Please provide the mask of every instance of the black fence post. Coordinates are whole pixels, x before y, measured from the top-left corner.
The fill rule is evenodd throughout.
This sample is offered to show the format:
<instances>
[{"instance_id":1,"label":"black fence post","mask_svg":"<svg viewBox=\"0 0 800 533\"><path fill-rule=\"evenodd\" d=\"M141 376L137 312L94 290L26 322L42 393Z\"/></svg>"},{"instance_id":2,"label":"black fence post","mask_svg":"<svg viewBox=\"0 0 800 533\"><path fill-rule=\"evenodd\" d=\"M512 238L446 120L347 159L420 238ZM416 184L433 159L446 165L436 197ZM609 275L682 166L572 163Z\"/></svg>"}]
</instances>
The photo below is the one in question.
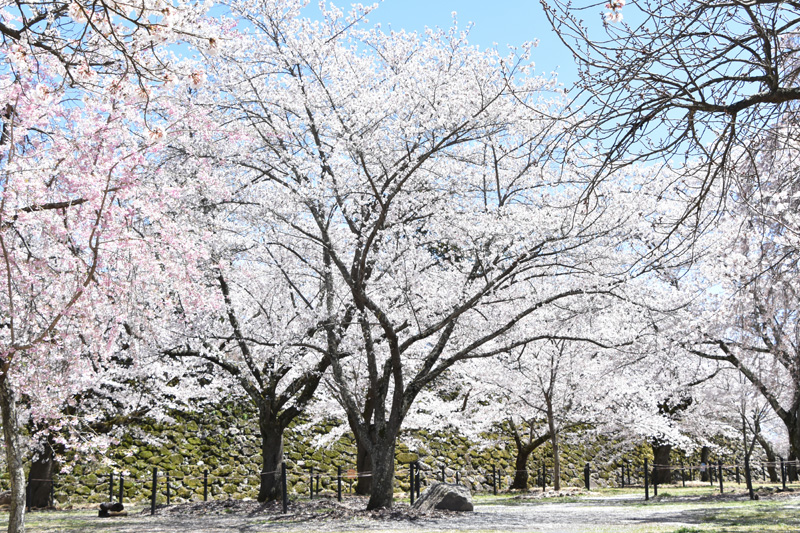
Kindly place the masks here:
<instances>
[{"instance_id":1,"label":"black fence post","mask_svg":"<svg viewBox=\"0 0 800 533\"><path fill-rule=\"evenodd\" d=\"M722 461L718 459L718 468L719 482L720 492L722 495L723 491L723 478Z\"/></svg>"},{"instance_id":2,"label":"black fence post","mask_svg":"<svg viewBox=\"0 0 800 533\"><path fill-rule=\"evenodd\" d=\"M441 466L441 482L444 483L445 483L446 478L445 477L445 466L443 463Z\"/></svg>"},{"instance_id":3,"label":"black fence post","mask_svg":"<svg viewBox=\"0 0 800 533\"><path fill-rule=\"evenodd\" d=\"M288 495L287 478L286 465L284 461L281 465L281 473L282 495L282 503L283 507L282 510L285 515L288 511Z\"/></svg>"},{"instance_id":4,"label":"black fence post","mask_svg":"<svg viewBox=\"0 0 800 533\"><path fill-rule=\"evenodd\" d=\"M542 466L542 491L546 493L546 466L543 461Z\"/></svg>"},{"instance_id":5,"label":"black fence post","mask_svg":"<svg viewBox=\"0 0 800 533\"><path fill-rule=\"evenodd\" d=\"M787 473L784 459L781 456L780 463L781 472L782 484L783 490L786 490Z\"/></svg>"},{"instance_id":6,"label":"black fence post","mask_svg":"<svg viewBox=\"0 0 800 533\"><path fill-rule=\"evenodd\" d=\"M621 487L624 488L625 486L625 468L624 461L621 465Z\"/></svg>"},{"instance_id":7,"label":"black fence post","mask_svg":"<svg viewBox=\"0 0 800 533\"><path fill-rule=\"evenodd\" d=\"M119 484L119 488L118 501L121 505L123 503L124 487L124 474L120 473Z\"/></svg>"},{"instance_id":8,"label":"black fence post","mask_svg":"<svg viewBox=\"0 0 800 533\"><path fill-rule=\"evenodd\" d=\"M319 473L317 473L316 476L316 493L319 495L321 491L320 482L321 478Z\"/></svg>"},{"instance_id":9,"label":"black fence post","mask_svg":"<svg viewBox=\"0 0 800 533\"><path fill-rule=\"evenodd\" d=\"M587 462L584 468L584 478L586 490L590 490L590 472L591 470L590 463Z\"/></svg>"},{"instance_id":10,"label":"black fence post","mask_svg":"<svg viewBox=\"0 0 800 533\"><path fill-rule=\"evenodd\" d=\"M417 498L419 498L421 490L421 469L418 462L415 462L416 466L416 492Z\"/></svg>"},{"instance_id":11,"label":"black fence post","mask_svg":"<svg viewBox=\"0 0 800 533\"><path fill-rule=\"evenodd\" d=\"M410 505L413 506L415 499L415 482L414 467L414 463L409 463L409 470L410 492Z\"/></svg>"},{"instance_id":12,"label":"black fence post","mask_svg":"<svg viewBox=\"0 0 800 533\"><path fill-rule=\"evenodd\" d=\"M208 500L208 470L204 470L203 490L203 494L204 502Z\"/></svg>"},{"instance_id":13,"label":"black fence post","mask_svg":"<svg viewBox=\"0 0 800 533\"><path fill-rule=\"evenodd\" d=\"M496 467L493 463L492 468L492 474L493 494L497 496L497 482Z\"/></svg>"},{"instance_id":14,"label":"black fence post","mask_svg":"<svg viewBox=\"0 0 800 533\"><path fill-rule=\"evenodd\" d=\"M115 486L114 481L114 477L113 470L109 475L109 502L113 502L114 498L114 490Z\"/></svg>"},{"instance_id":15,"label":"black fence post","mask_svg":"<svg viewBox=\"0 0 800 533\"><path fill-rule=\"evenodd\" d=\"M456 474L456 484L460 484L460 471L457 471Z\"/></svg>"},{"instance_id":16,"label":"black fence post","mask_svg":"<svg viewBox=\"0 0 800 533\"><path fill-rule=\"evenodd\" d=\"M739 484L741 483L740 478L740 469L738 463L735 467L735 475L736 483Z\"/></svg>"},{"instance_id":17,"label":"black fence post","mask_svg":"<svg viewBox=\"0 0 800 533\"><path fill-rule=\"evenodd\" d=\"M309 483L310 499L313 499L314 495L314 468L312 467L311 466L309 478Z\"/></svg>"},{"instance_id":18,"label":"black fence post","mask_svg":"<svg viewBox=\"0 0 800 533\"><path fill-rule=\"evenodd\" d=\"M654 497L658 495L658 477L657 473L658 465L654 463L653 468L653 474L652 478L653 492Z\"/></svg>"},{"instance_id":19,"label":"black fence post","mask_svg":"<svg viewBox=\"0 0 800 533\"><path fill-rule=\"evenodd\" d=\"M342 483L341 466L337 466L337 498L340 503L342 500Z\"/></svg>"},{"instance_id":20,"label":"black fence post","mask_svg":"<svg viewBox=\"0 0 800 533\"><path fill-rule=\"evenodd\" d=\"M681 474L682 486L685 487L686 485L686 473L683 460L681 460Z\"/></svg>"},{"instance_id":21,"label":"black fence post","mask_svg":"<svg viewBox=\"0 0 800 533\"><path fill-rule=\"evenodd\" d=\"M645 496L645 500L648 501L649 499L649 469L648 460L646 457L644 460L644 474Z\"/></svg>"},{"instance_id":22,"label":"black fence post","mask_svg":"<svg viewBox=\"0 0 800 533\"><path fill-rule=\"evenodd\" d=\"M156 501L157 481L157 468L153 466L152 475L152 485L151 490L152 488L151 499L151 515L155 514Z\"/></svg>"},{"instance_id":23,"label":"black fence post","mask_svg":"<svg viewBox=\"0 0 800 533\"><path fill-rule=\"evenodd\" d=\"M627 483L630 487L631 483L631 462L628 460L626 460L627 466Z\"/></svg>"}]
</instances>

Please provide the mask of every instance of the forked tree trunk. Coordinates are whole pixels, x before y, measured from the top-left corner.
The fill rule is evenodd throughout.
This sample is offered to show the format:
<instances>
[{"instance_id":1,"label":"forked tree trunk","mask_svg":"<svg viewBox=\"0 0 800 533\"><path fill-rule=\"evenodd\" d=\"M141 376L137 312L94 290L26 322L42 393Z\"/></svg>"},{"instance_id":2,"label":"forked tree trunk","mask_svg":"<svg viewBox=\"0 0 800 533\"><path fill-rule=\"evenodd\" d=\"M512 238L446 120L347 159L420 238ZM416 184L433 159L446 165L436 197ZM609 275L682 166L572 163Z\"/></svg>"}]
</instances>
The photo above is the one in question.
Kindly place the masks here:
<instances>
[{"instance_id":1,"label":"forked tree trunk","mask_svg":"<svg viewBox=\"0 0 800 533\"><path fill-rule=\"evenodd\" d=\"M515 474L510 488L516 490L521 490L526 491L528 488L529 474L527 470L527 466L528 460L533 450L529 450L526 448L519 448L518 446L515 463Z\"/></svg>"},{"instance_id":2,"label":"forked tree trunk","mask_svg":"<svg viewBox=\"0 0 800 533\"><path fill-rule=\"evenodd\" d=\"M533 451L534 451L550 439L550 433L534 438L532 421L529 424L529 431L525 441L512 418L509 418L508 423L512 431L512 435L516 448L515 473L513 481L510 488L517 490L528 490L529 474L527 468L528 459Z\"/></svg>"},{"instance_id":3,"label":"forked tree trunk","mask_svg":"<svg viewBox=\"0 0 800 533\"><path fill-rule=\"evenodd\" d=\"M372 479L371 473L373 468L372 463L372 459L368 447L364 445L356 438L357 455L356 458L358 477L355 487L355 493L359 495L368 495L371 493Z\"/></svg>"},{"instance_id":4,"label":"forked tree trunk","mask_svg":"<svg viewBox=\"0 0 800 533\"><path fill-rule=\"evenodd\" d=\"M283 445L283 436L284 428L273 418L259 410L259 424L261 435L261 446L262 464L260 486L257 501L262 502L279 500L282 496L281 469L284 454Z\"/></svg>"},{"instance_id":5,"label":"forked tree trunk","mask_svg":"<svg viewBox=\"0 0 800 533\"><path fill-rule=\"evenodd\" d=\"M654 458L653 473L653 483L659 485L671 483L671 444L665 444L653 443L652 446Z\"/></svg>"},{"instance_id":6,"label":"forked tree trunk","mask_svg":"<svg viewBox=\"0 0 800 533\"><path fill-rule=\"evenodd\" d=\"M384 508L391 508L393 504L394 485L394 467L396 439L392 438L391 440L382 442L379 440L369 451L372 458L373 467L372 470L372 488L367 508L369 510Z\"/></svg>"},{"instance_id":7,"label":"forked tree trunk","mask_svg":"<svg viewBox=\"0 0 800 533\"><path fill-rule=\"evenodd\" d=\"M10 475L11 499L8 520L8 533L24 533L25 529L24 519L25 515L25 496L26 488L22 452L19 440L19 427L17 410L16 395L12 388L8 385L7 379L4 375L0 380L0 414L2 422L6 456L6 466Z\"/></svg>"},{"instance_id":8,"label":"forked tree trunk","mask_svg":"<svg viewBox=\"0 0 800 533\"><path fill-rule=\"evenodd\" d=\"M51 497L53 484L53 477L56 469L55 456L50 442L45 442L43 451L32 462L28 477L28 481L30 496L30 504L31 508L46 508L52 505Z\"/></svg>"}]
</instances>

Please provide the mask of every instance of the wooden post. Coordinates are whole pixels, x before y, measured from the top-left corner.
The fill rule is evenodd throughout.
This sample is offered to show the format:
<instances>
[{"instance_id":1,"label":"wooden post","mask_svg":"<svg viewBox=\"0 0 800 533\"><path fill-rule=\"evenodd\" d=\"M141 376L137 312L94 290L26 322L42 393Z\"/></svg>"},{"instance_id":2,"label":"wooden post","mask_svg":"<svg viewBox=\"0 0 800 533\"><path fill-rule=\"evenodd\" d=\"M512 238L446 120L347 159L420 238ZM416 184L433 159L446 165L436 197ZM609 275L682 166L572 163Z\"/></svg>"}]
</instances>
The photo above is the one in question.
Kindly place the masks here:
<instances>
[{"instance_id":1,"label":"wooden post","mask_svg":"<svg viewBox=\"0 0 800 533\"><path fill-rule=\"evenodd\" d=\"M341 466L337 466L337 498L340 503L342 500L342 483Z\"/></svg>"},{"instance_id":2,"label":"wooden post","mask_svg":"<svg viewBox=\"0 0 800 533\"><path fill-rule=\"evenodd\" d=\"M170 484L170 479L168 471L165 475L166 475L166 500L168 507L171 503Z\"/></svg>"},{"instance_id":3,"label":"wooden post","mask_svg":"<svg viewBox=\"0 0 800 533\"><path fill-rule=\"evenodd\" d=\"M630 487L631 483L631 462L627 460L626 459L627 467L627 483Z\"/></svg>"},{"instance_id":4,"label":"wooden post","mask_svg":"<svg viewBox=\"0 0 800 533\"><path fill-rule=\"evenodd\" d=\"M288 495L287 478L286 465L284 461L281 466L281 473L282 495L282 510L285 515L288 511Z\"/></svg>"},{"instance_id":5,"label":"wooden post","mask_svg":"<svg viewBox=\"0 0 800 533\"><path fill-rule=\"evenodd\" d=\"M410 505L413 506L415 499L415 488L414 463L410 463L409 466L410 496Z\"/></svg>"},{"instance_id":6,"label":"wooden post","mask_svg":"<svg viewBox=\"0 0 800 533\"><path fill-rule=\"evenodd\" d=\"M115 486L114 481L114 475L112 471L109 475L109 502L113 502L114 496L114 490Z\"/></svg>"},{"instance_id":7,"label":"wooden post","mask_svg":"<svg viewBox=\"0 0 800 533\"><path fill-rule=\"evenodd\" d=\"M722 495L723 491L723 480L722 461L718 459L718 468L719 482L720 492Z\"/></svg>"},{"instance_id":8,"label":"wooden post","mask_svg":"<svg viewBox=\"0 0 800 533\"><path fill-rule=\"evenodd\" d=\"M152 488L151 499L151 515L154 515L155 511L156 503L157 479L157 468L153 466L152 475L152 485L151 490Z\"/></svg>"},{"instance_id":9,"label":"wooden post","mask_svg":"<svg viewBox=\"0 0 800 533\"><path fill-rule=\"evenodd\" d=\"M546 466L543 461L542 466L542 488L543 492L546 492Z\"/></svg>"},{"instance_id":10,"label":"wooden post","mask_svg":"<svg viewBox=\"0 0 800 533\"><path fill-rule=\"evenodd\" d=\"M785 461L781 456L780 462L782 485L784 492L787 488L786 484L787 478L786 480L787 476Z\"/></svg>"},{"instance_id":11,"label":"wooden post","mask_svg":"<svg viewBox=\"0 0 800 533\"><path fill-rule=\"evenodd\" d=\"M624 488L625 486L625 468L624 461L621 465L621 487Z\"/></svg>"},{"instance_id":12,"label":"wooden post","mask_svg":"<svg viewBox=\"0 0 800 533\"><path fill-rule=\"evenodd\" d=\"M735 467L735 475L736 483L738 484L742 483L740 481L740 471L738 463Z\"/></svg>"},{"instance_id":13,"label":"wooden post","mask_svg":"<svg viewBox=\"0 0 800 533\"><path fill-rule=\"evenodd\" d=\"M118 501L120 504L123 503L124 477L124 474L120 472Z\"/></svg>"},{"instance_id":14,"label":"wooden post","mask_svg":"<svg viewBox=\"0 0 800 533\"><path fill-rule=\"evenodd\" d=\"M313 499L314 495L314 469L315 468L311 467L310 472L309 483L310 499Z\"/></svg>"},{"instance_id":15,"label":"wooden post","mask_svg":"<svg viewBox=\"0 0 800 533\"><path fill-rule=\"evenodd\" d=\"M681 461L681 474L682 486L685 487L686 485L686 479L684 465L683 458Z\"/></svg>"},{"instance_id":16,"label":"wooden post","mask_svg":"<svg viewBox=\"0 0 800 533\"><path fill-rule=\"evenodd\" d=\"M205 470L204 472L203 491L203 495L204 501L208 501L208 470Z\"/></svg>"},{"instance_id":17,"label":"wooden post","mask_svg":"<svg viewBox=\"0 0 800 533\"><path fill-rule=\"evenodd\" d=\"M649 499L649 469L648 460L646 457L644 460L644 474L645 496L645 500L648 501Z\"/></svg>"},{"instance_id":18,"label":"wooden post","mask_svg":"<svg viewBox=\"0 0 800 533\"><path fill-rule=\"evenodd\" d=\"M493 494L497 496L497 482L496 467L493 463L492 467L493 469L492 474Z\"/></svg>"},{"instance_id":19,"label":"wooden post","mask_svg":"<svg viewBox=\"0 0 800 533\"><path fill-rule=\"evenodd\" d=\"M445 466L443 463L441 466L441 482L444 483L445 483Z\"/></svg>"},{"instance_id":20,"label":"wooden post","mask_svg":"<svg viewBox=\"0 0 800 533\"><path fill-rule=\"evenodd\" d=\"M587 462L584 468L584 476L585 486L586 490L590 490L590 463Z\"/></svg>"},{"instance_id":21,"label":"wooden post","mask_svg":"<svg viewBox=\"0 0 800 533\"><path fill-rule=\"evenodd\" d=\"M653 487L653 495L656 496L658 495L658 477L657 473L658 465L654 463L653 468L653 477L652 481Z\"/></svg>"},{"instance_id":22,"label":"wooden post","mask_svg":"<svg viewBox=\"0 0 800 533\"><path fill-rule=\"evenodd\" d=\"M456 473L456 484L460 484L460 473L458 470Z\"/></svg>"},{"instance_id":23,"label":"wooden post","mask_svg":"<svg viewBox=\"0 0 800 533\"><path fill-rule=\"evenodd\" d=\"M416 495L418 499L419 498L421 490L421 469L418 462L415 462L415 472L416 470L415 479Z\"/></svg>"}]
</instances>

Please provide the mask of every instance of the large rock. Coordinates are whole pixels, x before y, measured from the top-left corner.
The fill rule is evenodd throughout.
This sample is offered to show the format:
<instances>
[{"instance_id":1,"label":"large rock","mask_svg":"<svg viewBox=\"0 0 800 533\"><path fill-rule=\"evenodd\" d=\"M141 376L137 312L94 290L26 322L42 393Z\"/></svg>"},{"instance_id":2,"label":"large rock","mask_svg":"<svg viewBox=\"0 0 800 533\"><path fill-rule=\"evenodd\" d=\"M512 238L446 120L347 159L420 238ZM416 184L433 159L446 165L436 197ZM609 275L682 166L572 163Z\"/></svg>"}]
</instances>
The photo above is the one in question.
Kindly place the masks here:
<instances>
[{"instance_id":1,"label":"large rock","mask_svg":"<svg viewBox=\"0 0 800 533\"><path fill-rule=\"evenodd\" d=\"M440 510L463 511L473 511L474 508L470 491L465 487L460 485L443 483L434 483L424 492L414 504L413 508L422 512L427 512L434 509Z\"/></svg>"}]
</instances>

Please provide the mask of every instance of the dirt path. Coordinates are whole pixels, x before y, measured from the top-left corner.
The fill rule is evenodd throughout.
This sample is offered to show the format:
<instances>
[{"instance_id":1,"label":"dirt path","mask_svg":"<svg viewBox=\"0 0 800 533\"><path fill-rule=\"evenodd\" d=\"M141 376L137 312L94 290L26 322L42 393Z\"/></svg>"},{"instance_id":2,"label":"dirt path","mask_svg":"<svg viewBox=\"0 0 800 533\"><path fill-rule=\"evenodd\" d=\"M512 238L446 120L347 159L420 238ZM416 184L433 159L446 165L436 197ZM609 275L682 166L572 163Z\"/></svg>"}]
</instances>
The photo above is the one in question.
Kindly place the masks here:
<instances>
[{"instance_id":1,"label":"dirt path","mask_svg":"<svg viewBox=\"0 0 800 533\"><path fill-rule=\"evenodd\" d=\"M220 508L206 514L167 512L154 516L136 513L123 518L99 519L93 511L35 513L30 516L28 531L34 533L74 532L153 533L181 532L204 533L244 533L318 531L322 532L399 531L431 532L462 531L484 532L499 531L554 533L582 533L611 527L610 531L623 531L647 524L671 526L671 531L698 521L698 511L660 506L644 507L631 502L589 502L551 503L477 504L474 513L449 513L439 512L432 516L416 516L406 512L407 507L399 506L396 511L372 514L358 513L341 516L333 502L319 502L311 510L307 508L285 515L269 512L254 512L237 508Z\"/></svg>"}]
</instances>

